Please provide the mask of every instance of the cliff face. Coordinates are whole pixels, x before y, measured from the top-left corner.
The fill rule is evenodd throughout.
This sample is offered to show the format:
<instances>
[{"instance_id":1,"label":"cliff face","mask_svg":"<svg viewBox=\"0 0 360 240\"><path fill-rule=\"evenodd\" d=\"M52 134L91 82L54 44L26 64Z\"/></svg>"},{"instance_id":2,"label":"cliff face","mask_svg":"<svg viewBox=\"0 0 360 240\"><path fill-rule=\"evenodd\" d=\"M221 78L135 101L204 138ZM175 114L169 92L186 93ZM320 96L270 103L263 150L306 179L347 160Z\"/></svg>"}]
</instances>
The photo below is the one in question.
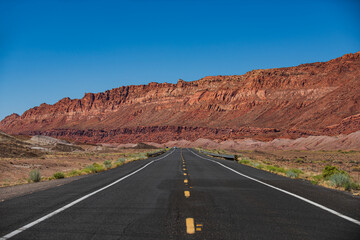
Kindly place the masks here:
<instances>
[{"instance_id":1,"label":"cliff face","mask_svg":"<svg viewBox=\"0 0 360 240\"><path fill-rule=\"evenodd\" d=\"M43 104L28 110L21 116L13 114L0 121L0 129L8 133L17 134L33 134L38 133L56 136L64 136L82 141L116 141L121 142L130 141L151 141L164 142L168 140L181 138L192 140L202 137L217 139L252 137L263 139L272 139L276 137L288 137L293 138L306 135L311 135L348 133L360 130L359 122L360 104L360 52L353 54L348 54L328 62L305 64L296 67L262 70L254 70L243 75L206 77L197 81L187 82L181 80L176 84L151 83L147 85L121 87L96 94L88 93L81 99L65 98L53 105ZM90 132L99 133L91 137L87 136ZM226 132L233 131L232 135Z\"/></svg>"}]
</instances>

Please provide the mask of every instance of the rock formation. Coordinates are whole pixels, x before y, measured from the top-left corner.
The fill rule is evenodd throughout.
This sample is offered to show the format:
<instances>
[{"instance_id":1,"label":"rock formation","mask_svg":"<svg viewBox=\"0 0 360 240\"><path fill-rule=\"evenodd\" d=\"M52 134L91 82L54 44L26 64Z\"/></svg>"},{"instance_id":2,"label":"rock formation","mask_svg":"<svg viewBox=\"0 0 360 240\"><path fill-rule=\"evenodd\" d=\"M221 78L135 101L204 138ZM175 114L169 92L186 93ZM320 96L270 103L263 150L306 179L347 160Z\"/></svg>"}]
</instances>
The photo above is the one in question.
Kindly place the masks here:
<instances>
[{"instance_id":1,"label":"rock formation","mask_svg":"<svg viewBox=\"0 0 360 240\"><path fill-rule=\"evenodd\" d=\"M271 140L277 138L294 138L313 135L335 135L354 132L360 130L360 52L353 54L348 54L330 61L305 64L294 67L260 70L253 70L243 75L223 76L209 76L196 81L186 82L180 79L177 84L163 83L151 83L147 85L125 86L99 93L86 93L82 99L64 98L53 105L43 104L28 110L21 115L13 114L0 121L0 130L10 134L26 134L35 135L39 134L86 142L157 142L161 143L182 139L193 141L200 138L225 140L230 139L254 138L260 140Z\"/></svg>"}]
</instances>

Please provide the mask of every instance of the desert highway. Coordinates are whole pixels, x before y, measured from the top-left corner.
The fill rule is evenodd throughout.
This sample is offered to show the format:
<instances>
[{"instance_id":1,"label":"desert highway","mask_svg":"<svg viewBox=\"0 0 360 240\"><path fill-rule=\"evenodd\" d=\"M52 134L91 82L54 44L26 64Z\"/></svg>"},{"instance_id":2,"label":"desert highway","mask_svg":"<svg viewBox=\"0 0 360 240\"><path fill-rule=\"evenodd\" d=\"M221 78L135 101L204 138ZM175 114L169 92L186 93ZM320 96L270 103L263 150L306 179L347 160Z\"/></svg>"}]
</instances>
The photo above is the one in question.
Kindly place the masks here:
<instances>
[{"instance_id":1,"label":"desert highway","mask_svg":"<svg viewBox=\"0 0 360 240\"><path fill-rule=\"evenodd\" d=\"M212 158L199 153L192 149L173 149L157 157L129 163L114 169L85 177L64 185L0 202L0 239L277 239L360 239L360 199L349 194L312 185L304 181L290 179L246 166L231 161Z\"/></svg>"}]
</instances>

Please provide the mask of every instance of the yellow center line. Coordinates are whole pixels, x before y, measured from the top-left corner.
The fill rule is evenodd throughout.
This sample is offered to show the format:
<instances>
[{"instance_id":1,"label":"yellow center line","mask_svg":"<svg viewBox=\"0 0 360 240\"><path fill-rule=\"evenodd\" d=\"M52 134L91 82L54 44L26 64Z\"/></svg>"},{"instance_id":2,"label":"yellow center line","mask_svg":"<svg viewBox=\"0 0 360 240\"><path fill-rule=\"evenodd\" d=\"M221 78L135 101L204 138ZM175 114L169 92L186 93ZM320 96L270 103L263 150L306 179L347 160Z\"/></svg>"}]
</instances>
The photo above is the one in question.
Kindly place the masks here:
<instances>
[{"instance_id":1,"label":"yellow center line","mask_svg":"<svg viewBox=\"0 0 360 240\"><path fill-rule=\"evenodd\" d=\"M184 194L186 198L189 198L190 196L190 192L188 191L184 191Z\"/></svg>"},{"instance_id":2,"label":"yellow center line","mask_svg":"<svg viewBox=\"0 0 360 240\"><path fill-rule=\"evenodd\" d=\"M188 175L186 174L188 173L184 173L184 176Z\"/></svg>"},{"instance_id":3,"label":"yellow center line","mask_svg":"<svg viewBox=\"0 0 360 240\"><path fill-rule=\"evenodd\" d=\"M196 231L201 231L202 230L202 226L204 225L201 224L196 224Z\"/></svg>"},{"instance_id":4,"label":"yellow center line","mask_svg":"<svg viewBox=\"0 0 360 240\"><path fill-rule=\"evenodd\" d=\"M188 183L188 179L186 179L185 178L184 183Z\"/></svg>"},{"instance_id":5,"label":"yellow center line","mask_svg":"<svg viewBox=\"0 0 360 240\"><path fill-rule=\"evenodd\" d=\"M195 233L194 220L193 218L186 218L186 223L187 233L189 234L193 234Z\"/></svg>"}]
</instances>

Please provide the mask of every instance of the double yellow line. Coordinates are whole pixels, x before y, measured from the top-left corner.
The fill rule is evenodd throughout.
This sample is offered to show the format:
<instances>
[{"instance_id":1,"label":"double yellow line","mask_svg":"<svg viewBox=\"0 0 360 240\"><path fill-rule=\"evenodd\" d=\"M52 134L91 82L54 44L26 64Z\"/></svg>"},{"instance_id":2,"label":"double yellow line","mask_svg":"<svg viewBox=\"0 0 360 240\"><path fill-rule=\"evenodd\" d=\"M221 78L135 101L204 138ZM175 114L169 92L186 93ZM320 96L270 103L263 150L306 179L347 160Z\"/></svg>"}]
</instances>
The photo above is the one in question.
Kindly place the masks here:
<instances>
[{"instance_id":1,"label":"double yellow line","mask_svg":"<svg viewBox=\"0 0 360 240\"><path fill-rule=\"evenodd\" d=\"M194 218L186 218L186 230L187 234L195 234L196 231L201 231L202 227L202 224L196 224L196 228L195 226L195 222ZM182 153L182 148L180 153L183 165L183 169L182 169L184 173L182 174L185 176L188 176L188 173L184 172L187 170L186 167L185 160ZM190 192L189 190L185 190L184 192L184 196L187 198L191 197L190 196ZM190 188L191 189L192 187L188 185L189 183L189 181L187 177L185 177L184 182L184 184Z\"/></svg>"}]
</instances>

